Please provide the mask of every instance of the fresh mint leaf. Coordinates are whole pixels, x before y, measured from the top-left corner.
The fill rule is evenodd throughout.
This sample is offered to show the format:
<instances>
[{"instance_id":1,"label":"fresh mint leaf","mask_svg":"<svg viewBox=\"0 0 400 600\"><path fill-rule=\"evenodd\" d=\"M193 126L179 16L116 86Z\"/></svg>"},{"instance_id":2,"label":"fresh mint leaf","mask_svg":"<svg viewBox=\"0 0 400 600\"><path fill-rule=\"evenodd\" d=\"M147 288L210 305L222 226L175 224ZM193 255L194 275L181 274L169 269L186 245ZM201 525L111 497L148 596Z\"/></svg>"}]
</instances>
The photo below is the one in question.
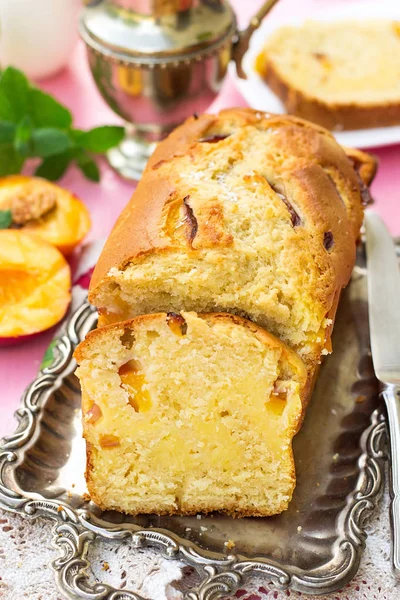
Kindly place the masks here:
<instances>
[{"instance_id":1,"label":"fresh mint leaf","mask_svg":"<svg viewBox=\"0 0 400 600\"><path fill-rule=\"evenodd\" d=\"M78 139L79 145L86 150L96 153L103 153L121 142L124 136L125 132L123 127L115 126L101 126L83 133Z\"/></svg>"},{"instance_id":2,"label":"fresh mint leaf","mask_svg":"<svg viewBox=\"0 0 400 600\"><path fill-rule=\"evenodd\" d=\"M15 124L7 121L0 121L0 144L9 144L13 143L16 131L16 127Z\"/></svg>"},{"instance_id":3,"label":"fresh mint leaf","mask_svg":"<svg viewBox=\"0 0 400 600\"><path fill-rule=\"evenodd\" d=\"M97 182L100 181L100 172L98 167L96 163L89 155L82 151L77 154L76 161L77 164L82 173L90 180Z\"/></svg>"},{"instance_id":4,"label":"fresh mint leaf","mask_svg":"<svg viewBox=\"0 0 400 600\"><path fill-rule=\"evenodd\" d=\"M49 345L44 354L40 367L41 370L48 367L53 363L54 357L54 350L56 346L57 342L57 340L53 340Z\"/></svg>"},{"instance_id":5,"label":"fresh mint leaf","mask_svg":"<svg viewBox=\"0 0 400 600\"><path fill-rule=\"evenodd\" d=\"M76 129L71 128L69 131L70 136L73 141L78 145L80 144L80 141L83 135L85 135L86 132L84 130Z\"/></svg>"},{"instance_id":6,"label":"fresh mint leaf","mask_svg":"<svg viewBox=\"0 0 400 600\"><path fill-rule=\"evenodd\" d=\"M0 89L0 119L9 122L16 123L18 120L12 105L9 100L5 93Z\"/></svg>"},{"instance_id":7,"label":"fresh mint leaf","mask_svg":"<svg viewBox=\"0 0 400 600\"><path fill-rule=\"evenodd\" d=\"M62 153L70 148L71 144L68 134L58 129L50 127L35 129L32 135L32 152L33 156L44 158Z\"/></svg>"},{"instance_id":8,"label":"fresh mint leaf","mask_svg":"<svg viewBox=\"0 0 400 600\"><path fill-rule=\"evenodd\" d=\"M91 153L103 153L121 142L124 136L124 128L116 126L97 127L88 131L73 129L71 112L50 95L33 86L22 72L12 66L0 73L0 176L19 173L27 157L37 157L43 159L35 173L50 180L57 180L63 175L71 162L75 161L78 167L86 177L94 181L99 181L100 177L99 169Z\"/></svg>"},{"instance_id":9,"label":"fresh mint leaf","mask_svg":"<svg viewBox=\"0 0 400 600\"><path fill-rule=\"evenodd\" d=\"M6 229L11 225L12 221L12 215L11 210L0 210L0 229Z\"/></svg>"},{"instance_id":10,"label":"fresh mint leaf","mask_svg":"<svg viewBox=\"0 0 400 600\"><path fill-rule=\"evenodd\" d=\"M9 67L1 74L0 81L0 90L7 98L12 107L15 120L20 120L27 114L28 108L29 86L29 82L23 73L14 67Z\"/></svg>"},{"instance_id":11,"label":"fresh mint leaf","mask_svg":"<svg viewBox=\"0 0 400 600\"><path fill-rule=\"evenodd\" d=\"M61 178L64 174L74 157L72 151L67 151L60 154L47 157L42 162L36 170L35 175L46 178L51 181L55 181Z\"/></svg>"},{"instance_id":12,"label":"fresh mint leaf","mask_svg":"<svg viewBox=\"0 0 400 600\"><path fill-rule=\"evenodd\" d=\"M14 145L15 149L19 155L26 158L30 155L31 151L31 146L30 142L32 134L32 123L30 117L26 115L26 116L21 119L17 126L15 134Z\"/></svg>"},{"instance_id":13,"label":"fresh mint leaf","mask_svg":"<svg viewBox=\"0 0 400 600\"><path fill-rule=\"evenodd\" d=\"M24 157L21 157L16 151L12 144L3 144L0 148L0 176L20 173L20 172L25 161Z\"/></svg>"},{"instance_id":14,"label":"fresh mint leaf","mask_svg":"<svg viewBox=\"0 0 400 600\"><path fill-rule=\"evenodd\" d=\"M51 96L36 88L31 88L29 92L29 100L30 104L29 109L29 113L32 118L33 122L36 127L47 127L64 129L68 129L72 124L72 116L70 111Z\"/></svg>"}]
</instances>

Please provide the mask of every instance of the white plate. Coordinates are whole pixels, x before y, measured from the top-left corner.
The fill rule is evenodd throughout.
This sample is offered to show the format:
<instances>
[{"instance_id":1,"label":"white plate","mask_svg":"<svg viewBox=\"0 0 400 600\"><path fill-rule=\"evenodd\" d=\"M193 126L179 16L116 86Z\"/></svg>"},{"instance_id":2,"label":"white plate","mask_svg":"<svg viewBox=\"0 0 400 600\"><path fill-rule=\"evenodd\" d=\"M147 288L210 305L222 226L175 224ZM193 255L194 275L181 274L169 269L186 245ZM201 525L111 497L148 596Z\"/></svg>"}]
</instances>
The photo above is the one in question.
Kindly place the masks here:
<instances>
[{"instance_id":1,"label":"white plate","mask_svg":"<svg viewBox=\"0 0 400 600\"><path fill-rule=\"evenodd\" d=\"M304 12L302 17L266 18L259 29L253 34L249 49L243 60L243 67L248 79L240 79L237 75L234 63L230 64L231 74L239 90L250 106L258 110L266 111L281 114L286 112L282 103L254 69L254 62L270 34L284 24L292 24L301 25L304 20ZM322 7L312 12L307 18L320 21L330 21L350 19L389 19L400 20L400 0L384 0L368 2L358 0L357 2L350 2ZM400 142L400 126L395 126L357 130L349 130L342 132L333 132L339 143L353 147L364 148L389 145Z\"/></svg>"}]
</instances>

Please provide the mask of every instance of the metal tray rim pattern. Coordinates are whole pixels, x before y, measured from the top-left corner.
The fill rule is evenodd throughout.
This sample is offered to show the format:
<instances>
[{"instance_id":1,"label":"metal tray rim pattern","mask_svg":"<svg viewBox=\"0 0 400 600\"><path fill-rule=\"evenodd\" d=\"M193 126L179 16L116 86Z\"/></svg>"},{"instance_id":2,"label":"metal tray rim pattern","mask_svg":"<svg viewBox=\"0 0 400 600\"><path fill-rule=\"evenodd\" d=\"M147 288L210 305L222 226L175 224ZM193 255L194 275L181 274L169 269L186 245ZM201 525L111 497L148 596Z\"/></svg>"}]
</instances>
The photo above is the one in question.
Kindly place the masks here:
<instances>
[{"instance_id":1,"label":"metal tray rim pattern","mask_svg":"<svg viewBox=\"0 0 400 600\"><path fill-rule=\"evenodd\" d=\"M30 517L46 517L55 520L53 544L62 554L52 565L60 590L69 598L90 598L94 600L142 600L136 593L118 590L102 583L90 584L86 574L88 563L86 556L88 547L97 537L114 540L128 539L135 546L153 546L168 557L182 560L200 571L202 580L197 588L187 594L187 600L215 600L229 593L234 593L249 574L262 573L280 589L291 589L314 595L326 594L336 590L348 583L357 571L366 537L365 526L366 519L376 506L382 487L384 470L386 427L384 413L380 408L372 413L371 422L361 438L360 474L341 528L341 538L337 540L335 558L312 571L302 572L296 567L284 566L262 557L209 553L192 542L164 529L141 529L138 525L127 523L120 526L99 520L88 510L74 508L66 502L48 499L38 494L26 495L13 484L12 473L35 433L46 400L71 366L73 349L84 337L88 327L94 324L96 315L92 306L80 295L77 308L62 327L55 342L53 363L42 370L23 395L21 406L15 413L19 423L14 434L3 439L0 444L0 507Z\"/></svg>"}]
</instances>

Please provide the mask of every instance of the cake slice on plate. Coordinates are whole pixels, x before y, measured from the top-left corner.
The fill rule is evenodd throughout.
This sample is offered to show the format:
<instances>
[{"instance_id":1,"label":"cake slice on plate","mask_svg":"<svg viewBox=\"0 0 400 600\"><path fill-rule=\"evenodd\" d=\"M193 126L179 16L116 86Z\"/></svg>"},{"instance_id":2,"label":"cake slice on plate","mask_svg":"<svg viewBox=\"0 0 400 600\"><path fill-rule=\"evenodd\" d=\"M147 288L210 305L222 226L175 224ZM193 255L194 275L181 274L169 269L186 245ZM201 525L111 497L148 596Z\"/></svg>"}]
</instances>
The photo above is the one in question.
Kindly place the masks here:
<instances>
[{"instance_id":1,"label":"cake slice on plate","mask_svg":"<svg viewBox=\"0 0 400 600\"><path fill-rule=\"evenodd\" d=\"M355 129L388 126L400 123L400 22L386 20L319 22L307 21L301 26L285 26L278 29L269 37L262 52L257 58L256 67L270 87L282 101L288 113L302 117L331 129Z\"/></svg>"}]
</instances>

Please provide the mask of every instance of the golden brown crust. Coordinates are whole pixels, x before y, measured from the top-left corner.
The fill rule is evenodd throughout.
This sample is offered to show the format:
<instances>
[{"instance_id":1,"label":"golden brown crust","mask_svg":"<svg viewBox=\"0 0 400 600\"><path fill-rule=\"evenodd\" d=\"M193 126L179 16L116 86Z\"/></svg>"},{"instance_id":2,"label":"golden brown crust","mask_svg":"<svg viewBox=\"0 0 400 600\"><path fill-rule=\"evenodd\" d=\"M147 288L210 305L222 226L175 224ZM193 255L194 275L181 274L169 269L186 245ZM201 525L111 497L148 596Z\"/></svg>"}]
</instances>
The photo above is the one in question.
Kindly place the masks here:
<instances>
[{"instance_id":1,"label":"golden brown crust","mask_svg":"<svg viewBox=\"0 0 400 600\"><path fill-rule=\"evenodd\" d=\"M94 468L93 454L93 450L92 445L85 437L85 431L82 436L85 438L86 446L86 459L85 478L89 495L91 500L100 506L101 500L96 493L96 489L95 484L93 481L92 473Z\"/></svg>"},{"instance_id":2,"label":"golden brown crust","mask_svg":"<svg viewBox=\"0 0 400 600\"><path fill-rule=\"evenodd\" d=\"M340 104L329 104L307 95L300 90L294 88L283 78L270 61L265 60L263 77L270 88L281 100L289 115L294 115L318 124L330 130L352 130L395 125L400 123L400 102L382 104L381 106L365 106L354 103Z\"/></svg>"},{"instance_id":3,"label":"golden brown crust","mask_svg":"<svg viewBox=\"0 0 400 600\"><path fill-rule=\"evenodd\" d=\"M378 161L377 157L357 149L345 147L343 148L346 154L352 163L354 168L359 175L361 179L366 186L370 185L374 179L377 171L378 165Z\"/></svg>"},{"instance_id":4,"label":"golden brown crust","mask_svg":"<svg viewBox=\"0 0 400 600\"><path fill-rule=\"evenodd\" d=\"M287 180L297 180L299 185L314 190L314 195L322 197L322 191L328 193L329 199L322 213L318 203L300 195L298 200L306 212L311 213L321 229L327 222L329 232L338 222L338 214L343 208L335 197L336 192L316 169L303 167L309 162L309 166L318 165L320 170L337 172L351 191L346 207L347 215L356 239L362 220L362 210L359 198L360 189L356 174L351 164L330 133L318 126L293 117L268 115L249 109L227 109L216 115L203 115L198 118L191 118L158 145L132 198L121 214L106 244L93 274L89 295L91 301L96 305L98 293L111 268L123 269L128 262L138 260L144 255L176 250L187 252L212 246L228 246L233 241L222 231L217 207L204 204L195 208L193 217L197 219L198 233L195 244L189 236L185 244L164 234L165 217L179 192L175 188L176 170L174 158L207 151L201 148L210 144L198 144L204 138L223 133L228 134L247 126L252 126L262 130L279 130L279 144L283 152L298 158L299 169L287 172ZM351 239L346 242L349 232L346 228L347 219L341 219L341 226L336 235L343 238L343 243L337 243L331 258L339 267L336 271L338 279L335 286L347 284L354 258L354 244ZM211 230L205 226L213 217L214 221Z\"/></svg>"}]
</instances>

